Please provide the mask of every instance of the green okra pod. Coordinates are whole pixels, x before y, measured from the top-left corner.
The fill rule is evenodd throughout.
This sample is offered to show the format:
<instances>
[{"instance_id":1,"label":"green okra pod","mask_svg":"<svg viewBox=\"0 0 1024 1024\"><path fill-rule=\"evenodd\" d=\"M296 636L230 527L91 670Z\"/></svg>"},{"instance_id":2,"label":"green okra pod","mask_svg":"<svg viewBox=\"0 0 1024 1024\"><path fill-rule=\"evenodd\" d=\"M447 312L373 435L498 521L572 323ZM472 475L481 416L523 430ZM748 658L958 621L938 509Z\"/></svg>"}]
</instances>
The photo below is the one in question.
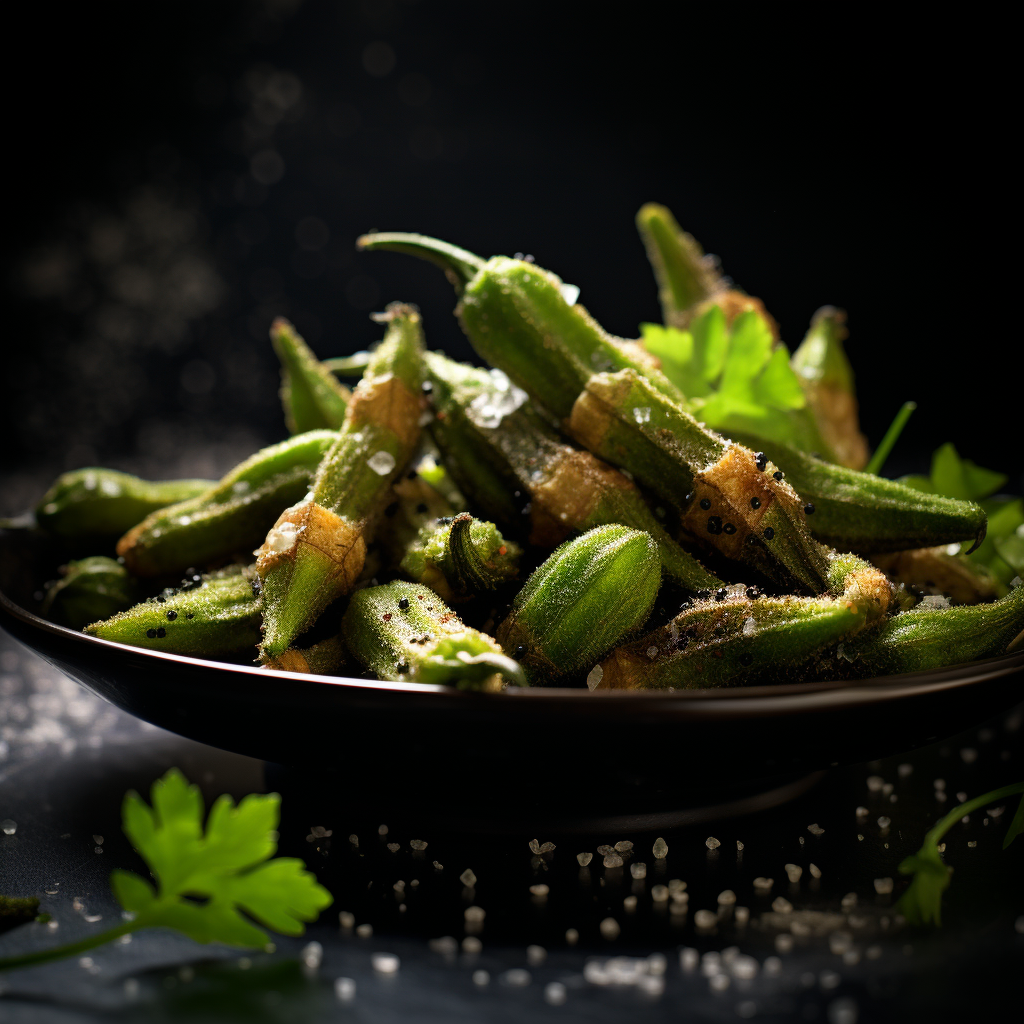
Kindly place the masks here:
<instances>
[{"instance_id":1,"label":"green okra pod","mask_svg":"<svg viewBox=\"0 0 1024 1024\"><path fill-rule=\"evenodd\" d=\"M573 409L569 424L570 433L596 455L631 472L637 480L679 510L683 529L697 542L715 549L727 557L748 564L776 582L821 594L826 588L828 552L809 535L806 504L775 465L764 456L706 429L679 405L652 388L647 380L630 370L592 375Z\"/></svg>"},{"instance_id":2,"label":"green okra pod","mask_svg":"<svg viewBox=\"0 0 1024 1024\"><path fill-rule=\"evenodd\" d=\"M464 689L496 690L502 687L502 676L510 683L526 684L521 668L514 660L505 656L494 639L464 624L428 586L402 581L395 581L383 586L365 588L353 594L342 620L342 633L349 651L357 660L381 679L410 682L452 685Z\"/></svg>"},{"instance_id":3,"label":"green okra pod","mask_svg":"<svg viewBox=\"0 0 1024 1024\"><path fill-rule=\"evenodd\" d=\"M574 533L617 522L648 533L656 540L665 571L690 590L719 587L722 583L671 537L631 480L590 453L566 444L526 401L526 394L514 386L503 373L485 370L452 361L436 353L425 354L430 396L435 415L428 427L460 489L476 507L508 531L527 536L531 544L553 548Z\"/></svg>"},{"instance_id":4,"label":"green okra pod","mask_svg":"<svg viewBox=\"0 0 1024 1024\"><path fill-rule=\"evenodd\" d=\"M263 539L282 509L298 500L308 491L319 463L339 435L335 432L317 429L256 452L204 493L151 514L122 537L116 549L133 575L146 577L181 572L190 567L207 565L237 552L250 553Z\"/></svg>"},{"instance_id":5,"label":"green okra pod","mask_svg":"<svg viewBox=\"0 0 1024 1024\"><path fill-rule=\"evenodd\" d=\"M848 333L845 326L846 314L832 307L823 307L814 315L809 329L800 346L792 354L790 362L800 382L819 431L840 464L856 470L863 469L868 462L869 454L867 442L859 427L858 410L852 369L842 344Z\"/></svg>"},{"instance_id":6,"label":"green okra pod","mask_svg":"<svg viewBox=\"0 0 1024 1024\"><path fill-rule=\"evenodd\" d=\"M282 368L281 396L287 428L292 435L319 429L338 430L342 424L351 392L340 384L330 369L318 360L292 325L284 318L276 318L271 327L270 336Z\"/></svg>"},{"instance_id":7,"label":"green okra pod","mask_svg":"<svg viewBox=\"0 0 1024 1024\"><path fill-rule=\"evenodd\" d=\"M49 620L78 630L95 621L107 618L132 606L138 599L138 586L120 562L105 556L92 556L81 560L73 561L62 567L60 579L47 585L40 613Z\"/></svg>"},{"instance_id":8,"label":"green okra pod","mask_svg":"<svg viewBox=\"0 0 1024 1024\"><path fill-rule=\"evenodd\" d=\"M589 665L617 643L643 626L653 607L661 583L661 565L657 543L645 533L619 525L600 526L562 545L533 573L515 599L510 613L496 633L504 651L521 663L531 684L551 681Z\"/></svg>"},{"instance_id":9,"label":"green okra pod","mask_svg":"<svg viewBox=\"0 0 1024 1024\"><path fill-rule=\"evenodd\" d=\"M985 537L987 518L983 508L975 503L920 491L904 483L830 463L793 447L744 434L737 436L736 440L759 449L778 467L812 512L808 514L807 523L813 535L822 542L842 550L850 549L866 553L897 551L971 540L976 548Z\"/></svg>"},{"instance_id":10,"label":"green okra pod","mask_svg":"<svg viewBox=\"0 0 1024 1024\"><path fill-rule=\"evenodd\" d=\"M170 505L194 498L210 489L215 482L206 480L175 480L150 482L126 473L100 468L86 468L62 474L50 487L35 509L35 518L39 527L49 534L76 545L114 541L149 515Z\"/></svg>"},{"instance_id":11,"label":"green okra pod","mask_svg":"<svg viewBox=\"0 0 1024 1024\"><path fill-rule=\"evenodd\" d=\"M199 657L213 657L233 655L255 650L260 638L260 602L254 591L255 574L252 567L232 566L208 575L193 574L178 588L168 588L160 595L102 621L95 622L85 627L85 632L99 638L138 647Z\"/></svg>"},{"instance_id":12,"label":"green okra pod","mask_svg":"<svg viewBox=\"0 0 1024 1024\"><path fill-rule=\"evenodd\" d=\"M678 400L682 396L657 368L658 364L638 343L610 336L568 292L568 288L556 275L527 261L498 256L486 261L462 251L461 259L450 255L455 247L421 235L397 233L379 233L363 236L357 241L361 249L391 249L415 255L443 266L461 297L456 311L465 332L482 358L503 370L514 383L528 392L557 419L566 419L579 392L593 371L633 368L647 375L654 387Z\"/></svg>"},{"instance_id":13,"label":"green okra pod","mask_svg":"<svg viewBox=\"0 0 1024 1024\"><path fill-rule=\"evenodd\" d=\"M664 324L684 330L695 319L716 304L721 307L729 324L741 313L754 310L763 317L777 339L779 329L761 301L733 287L722 274L715 258L705 255L697 240L682 230L669 209L657 203L646 203L636 215L636 223L658 282Z\"/></svg>"},{"instance_id":14,"label":"green okra pod","mask_svg":"<svg viewBox=\"0 0 1024 1024\"><path fill-rule=\"evenodd\" d=\"M310 495L284 511L270 530L257 554L257 570L263 586L264 633L260 659L280 657L333 600L351 590L362 570L375 521L390 499L392 484L416 452L424 406L422 391L422 328L419 313L412 307L393 302L379 319L388 324L387 333L352 396L341 431L320 464Z\"/></svg>"},{"instance_id":15,"label":"green okra pod","mask_svg":"<svg viewBox=\"0 0 1024 1024\"><path fill-rule=\"evenodd\" d=\"M893 587L880 571L851 555L836 555L829 561L829 590L839 596L805 597L763 597L756 588L737 583L686 605L671 622L612 652L587 678L591 689L687 689L800 680L820 671L814 657L844 638L850 638L885 618L894 604Z\"/></svg>"},{"instance_id":16,"label":"green okra pod","mask_svg":"<svg viewBox=\"0 0 1024 1024\"><path fill-rule=\"evenodd\" d=\"M401 563L401 569L415 581L427 585L446 601L453 602L498 589L516 577L522 550L513 542L505 539L493 523L475 518L466 511L451 517L444 517L422 527L416 542L409 547Z\"/></svg>"},{"instance_id":17,"label":"green okra pod","mask_svg":"<svg viewBox=\"0 0 1024 1024\"><path fill-rule=\"evenodd\" d=\"M836 651L833 660L834 671L838 676L862 678L931 669L994 656L1019 648L1024 640L1024 585L1019 584L993 603L943 608L919 608L899 613L883 624L880 629L866 633Z\"/></svg>"}]
</instances>

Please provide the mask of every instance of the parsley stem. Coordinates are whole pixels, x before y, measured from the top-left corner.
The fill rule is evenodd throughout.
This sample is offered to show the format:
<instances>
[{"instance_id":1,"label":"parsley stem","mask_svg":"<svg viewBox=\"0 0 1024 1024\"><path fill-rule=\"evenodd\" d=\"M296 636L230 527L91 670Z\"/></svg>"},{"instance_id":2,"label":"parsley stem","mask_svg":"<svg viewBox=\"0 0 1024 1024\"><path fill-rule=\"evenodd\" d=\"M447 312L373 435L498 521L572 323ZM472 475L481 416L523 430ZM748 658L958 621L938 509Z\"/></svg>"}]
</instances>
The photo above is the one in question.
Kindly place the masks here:
<instances>
[{"instance_id":1,"label":"parsley stem","mask_svg":"<svg viewBox=\"0 0 1024 1024\"><path fill-rule=\"evenodd\" d=\"M987 793L966 802L955 808L940 820L927 834L925 838L925 844L930 842L937 843L953 825L976 809L984 805L1008 796L1024 793L1024 782L1019 782Z\"/></svg>"},{"instance_id":2,"label":"parsley stem","mask_svg":"<svg viewBox=\"0 0 1024 1024\"><path fill-rule=\"evenodd\" d=\"M147 924L137 918L79 941L48 949L12 957L0 958L0 971L15 969L36 964L73 956L109 942L121 936L135 931Z\"/></svg>"},{"instance_id":3,"label":"parsley stem","mask_svg":"<svg viewBox=\"0 0 1024 1024\"><path fill-rule=\"evenodd\" d=\"M916 408L916 403L912 401L907 401L901 407L894 418L882 440L864 470L865 473L878 475L911 415Z\"/></svg>"}]
</instances>

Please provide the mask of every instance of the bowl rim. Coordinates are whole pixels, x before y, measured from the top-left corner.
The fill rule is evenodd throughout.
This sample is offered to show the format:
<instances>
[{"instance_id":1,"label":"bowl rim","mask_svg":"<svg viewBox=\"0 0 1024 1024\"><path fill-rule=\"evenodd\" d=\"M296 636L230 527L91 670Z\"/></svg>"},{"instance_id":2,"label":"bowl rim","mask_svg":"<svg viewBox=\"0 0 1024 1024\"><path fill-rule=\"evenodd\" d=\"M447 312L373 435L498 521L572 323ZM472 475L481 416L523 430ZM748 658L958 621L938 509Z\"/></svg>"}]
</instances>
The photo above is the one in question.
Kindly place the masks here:
<instances>
[{"instance_id":1,"label":"bowl rim","mask_svg":"<svg viewBox=\"0 0 1024 1024\"><path fill-rule=\"evenodd\" d=\"M432 694L450 700L508 699L591 703L595 700L624 700L697 705L721 705L735 708L747 704L782 713L844 703L857 704L900 699L917 694L935 693L971 684L991 681L1024 669L1024 648L986 659L915 672L856 680L823 680L796 683L697 689L615 690L592 690L575 687L510 687L493 694L462 690L446 685L291 672L259 666L201 658L128 645L96 637L48 621L20 606L0 590L0 609L26 625L44 633L94 649L115 651L120 655L151 658L166 663L284 681L323 684L354 690Z\"/></svg>"}]
</instances>

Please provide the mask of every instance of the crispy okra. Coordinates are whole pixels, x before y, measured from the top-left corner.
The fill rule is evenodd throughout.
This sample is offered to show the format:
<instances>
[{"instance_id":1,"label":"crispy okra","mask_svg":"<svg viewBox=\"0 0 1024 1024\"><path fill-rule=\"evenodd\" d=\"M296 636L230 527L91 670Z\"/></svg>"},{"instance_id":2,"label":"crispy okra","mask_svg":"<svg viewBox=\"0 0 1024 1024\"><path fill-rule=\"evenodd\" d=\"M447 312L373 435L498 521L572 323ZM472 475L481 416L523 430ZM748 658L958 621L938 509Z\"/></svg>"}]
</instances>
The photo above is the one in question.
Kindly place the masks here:
<instances>
[{"instance_id":1,"label":"crispy okra","mask_svg":"<svg viewBox=\"0 0 1024 1024\"><path fill-rule=\"evenodd\" d=\"M362 569L377 517L388 503L392 484L413 456L419 437L422 411L422 327L418 310L395 302L378 319L388 324L386 335L352 395L341 430L321 462L310 494L282 512L257 552L257 572L262 583L264 630L260 650L263 661L281 656L333 600L351 591Z\"/></svg>"},{"instance_id":2,"label":"crispy okra","mask_svg":"<svg viewBox=\"0 0 1024 1024\"><path fill-rule=\"evenodd\" d=\"M281 397L287 429L293 435L316 429L338 430L342 425L351 392L338 382L331 370L318 360L292 325L284 318L276 318L272 325L270 333L273 346L281 363L282 371Z\"/></svg>"},{"instance_id":3,"label":"crispy okra","mask_svg":"<svg viewBox=\"0 0 1024 1024\"><path fill-rule=\"evenodd\" d=\"M560 546L530 577L514 600L510 614L499 627L496 636L506 654L519 660L531 684L549 682L585 667L644 625L652 611L661 583L661 562L657 544L648 534L620 525L600 526Z\"/></svg>"},{"instance_id":4,"label":"crispy okra","mask_svg":"<svg viewBox=\"0 0 1024 1024\"><path fill-rule=\"evenodd\" d=\"M35 509L35 520L43 531L75 545L90 543L98 546L106 541L114 541L151 514L168 506L197 497L216 485L214 481L191 479L150 482L126 473L100 468L85 468L62 474L47 491Z\"/></svg>"},{"instance_id":5,"label":"crispy okra","mask_svg":"<svg viewBox=\"0 0 1024 1024\"><path fill-rule=\"evenodd\" d=\"M516 661L504 655L498 643L486 634L464 625L458 616L429 587L404 581L395 581L387 585L364 588L353 595L342 620L342 636L351 655L382 680L454 685L462 689L498 690L504 683L526 684L523 673Z\"/></svg>"},{"instance_id":6,"label":"crispy okra","mask_svg":"<svg viewBox=\"0 0 1024 1024\"><path fill-rule=\"evenodd\" d=\"M200 657L213 657L242 654L254 650L259 640L261 622L259 599L254 588L255 574L252 568L235 565L207 575L195 573L183 580L179 587L166 589L159 595L102 621L95 622L85 627L85 632L99 638L149 649Z\"/></svg>"},{"instance_id":7,"label":"crispy okra","mask_svg":"<svg viewBox=\"0 0 1024 1024\"><path fill-rule=\"evenodd\" d=\"M138 585L121 563L107 556L91 556L67 564L61 568L61 577L47 585L40 611L44 617L59 624L78 630L95 621L108 618L131 607L138 599Z\"/></svg>"},{"instance_id":8,"label":"crispy okra","mask_svg":"<svg viewBox=\"0 0 1024 1024\"><path fill-rule=\"evenodd\" d=\"M300 499L308 490L319 463L338 436L334 431L315 430L261 450L228 473L221 481L195 498L154 512L123 536L116 549L133 575L146 577L183 572L187 567L201 567L238 553L250 554L254 546L260 543L282 508Z\"/></svg>"}]
</instances>

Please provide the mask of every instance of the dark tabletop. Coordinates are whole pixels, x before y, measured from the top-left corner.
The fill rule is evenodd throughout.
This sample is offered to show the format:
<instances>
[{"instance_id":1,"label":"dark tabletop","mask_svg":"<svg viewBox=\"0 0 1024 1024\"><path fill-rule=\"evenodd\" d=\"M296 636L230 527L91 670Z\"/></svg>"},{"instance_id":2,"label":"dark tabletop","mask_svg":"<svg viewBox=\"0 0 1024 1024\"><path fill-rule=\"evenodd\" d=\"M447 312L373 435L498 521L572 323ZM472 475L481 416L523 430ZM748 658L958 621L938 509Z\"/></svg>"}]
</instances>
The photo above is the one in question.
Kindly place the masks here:
<instances>
[{"instance_id":1,"label":"dark tabletop","mask_svg":"<svg viewBox=\"0 0 1024 1024\"><path fill-rule=\"evenodd\" d=\"M0 650L0 893L38 896L51 924L31 923L0 936L0 957L85 937L119 919L107 878L114 867L145 870L120 830L119 800L129 788L147 794L152 781L174 765L200 785L206 799L273 790L283 793L280 853L303 856L335 899L302 939L277 938L273 953L200 946L171 932L149 930L81 957L0 975L0 1020L16 1022L115 1020L417 1021L820 1020L841 1024L858 1020L937 1019L1010 1007L1024 940L1024 890L1019 849L1000 850L1013 801L999 814L975 814L948 836L945 859L954 869L941 930L913 930L893 911L905 883L896 867L962 793L971 797L1024 776L1020 744L1021 707L927 748L827 773L782 806L657 833L540 835L497 828L470 835L420 821L411 829L390 811L386 795L372 812L348 810L329 782L198 744L134 720L81 689L4 635ZM523 785L544 785L543 752L524 750ZM632 842L622 867L605 867L598 845ZM580 787L599 785L602 751L580 767ZM556 847L538 856L530 847L533 839ZM669 847L663 860L651 852L658 837ZM351 764L347 773L372 773L373 764ZM775 879L768 893L754 887L757 878ZM578 864L579 852L595 853L587 869ZM633 878L633 863L646 864L646 878Z\"/></svg>"}]
</instances>

